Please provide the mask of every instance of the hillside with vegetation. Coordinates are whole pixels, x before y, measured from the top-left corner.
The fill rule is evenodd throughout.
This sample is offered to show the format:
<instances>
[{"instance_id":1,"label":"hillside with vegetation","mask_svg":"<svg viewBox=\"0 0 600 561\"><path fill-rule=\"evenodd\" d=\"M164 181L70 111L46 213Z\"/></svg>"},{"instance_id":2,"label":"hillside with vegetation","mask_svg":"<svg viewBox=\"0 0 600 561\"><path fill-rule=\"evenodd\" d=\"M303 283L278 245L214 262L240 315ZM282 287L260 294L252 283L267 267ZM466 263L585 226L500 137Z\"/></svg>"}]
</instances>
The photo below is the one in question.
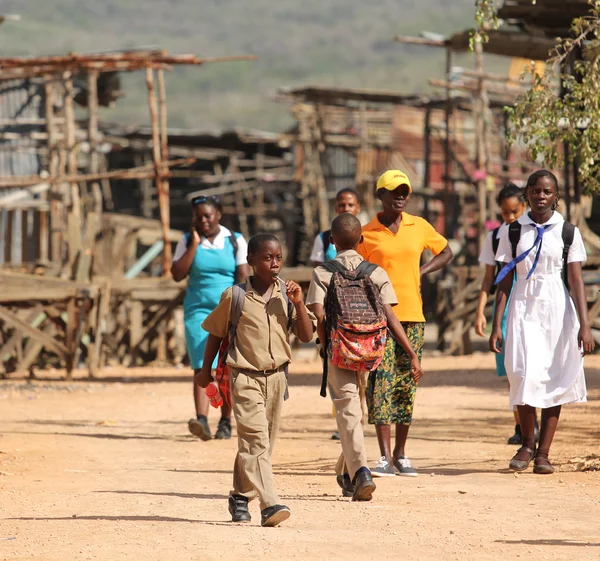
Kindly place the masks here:
<instances>
[{"instance_id":1,"label":"hillside with vegetation","mask_svg":"<svg viewBox=\"0 0 600 561\"><path fill-rule=\"evenodd\" d=\"M428 77L440 76L443 69L443 55L440 50L399 44L391 41L395 34L416 34L423 30L447 34L473 25L473 0L381 0L373 2L358 0L281 0L274 2L266 0L44 0L3 0L2 13L20 13L21 20L0 25L0 44L4 55L32 55L103 51L144 47L156 47L175 53L194 53L200 56L251 54L259 56L258 61L212 64L197 68L177 68L168 78L169 126L207 129L240 126L268 129L282 128L289 120L287 107L272 101L277 89L308 84L379 88L408 92L425 91ZM125 122L147 122L143 76L123 77L124 97L117 102L116 107L103 110L102 119Z\"/></svg>"}]
</instances>

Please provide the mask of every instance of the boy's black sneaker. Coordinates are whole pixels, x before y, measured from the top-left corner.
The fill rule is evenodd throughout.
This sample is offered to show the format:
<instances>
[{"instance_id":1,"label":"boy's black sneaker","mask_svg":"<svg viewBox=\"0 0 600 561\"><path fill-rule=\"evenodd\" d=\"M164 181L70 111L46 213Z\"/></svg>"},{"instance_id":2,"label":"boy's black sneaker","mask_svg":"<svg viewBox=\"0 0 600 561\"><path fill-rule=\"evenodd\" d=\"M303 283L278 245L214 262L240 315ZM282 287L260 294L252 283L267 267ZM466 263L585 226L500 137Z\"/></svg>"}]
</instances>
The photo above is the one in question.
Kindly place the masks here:
<instances>
[{"instance_id":1,"label":"boy's black sneaker","mask_svg":"<svg viewBox=\"0 0 600 561\"><path fill-rule=\"evenodd\" d=\"M204 441L212 440L212 437L208 423L208 422L205 416L199 415L196 419L192 419L188 422L188 426L190 433Z\"/></svg>"},{"instance_id":2,"label":"boy's black sneaker","mask_svg":"<svg viewBox=\"0 0 600 561\"><path fill-rule=\"evenodd\" d=\"M376 487L369 469L365 467L361 467L357 472L354 479L355 490L352 499L354 501L370 501L374 492Z\"/></svg>"},{"instance_id":3,"label":"boy's black sneaker","mask_svg":"<svg viewBox=\"0 0 600 561\"><path fill-rule=\"evenodd\" d=\"M229 507L229 511L232 516L232 522L247 522L251 521L251 516L248 509L248 498L238 495L231 495L228 500Z\"/></svg>"},{"instance_id":4,"label":"boy's black sneaker","mask_svg":"<svg viewBox=\"0 0 600 561\"><path fill-rule=\"evenodd\" d=\"M282 522L286 520L290 517L291 513L290 509L286 506L282 505L275 505L265 509L261 511L261 526L266 527L274 527L278 525Z\"/></svg>"},{"instance_id":5,"label":"boy's black sneaker","mask_svg":"<svg viewBox=\"0 0 600 561\"><path fill-rule=\"evenodd\" d=\"M338 484L342 490L343 497L352 497L355 491L355 487L352 483L348 473L344 473L346 474L336 476L336 480Z\"/></svg>"},{"instance_id":6,"label":"boy's black sneaker","mask_svg":"<svg viewBox=\"0 0 600 561\"><path fill-rule=\"evenodd\" d=\"M221 418L218 425L218 428L215 434L215 439L227 439L231 438L231 424L230 419L226 418Z\"/></svg>"},{"instance_id":7,"label":"boy's black sneaker","mask_svg":"<svg viewBox=\"0 0 600 561\"><path fill-rule=\"evenodd\" d=\"M507 443L510 445L521 445L522 443L522 437L521 428L519 424L518 424L516 425L515 426L515 433L508 439Z\"/></svg>"}]
</instances>

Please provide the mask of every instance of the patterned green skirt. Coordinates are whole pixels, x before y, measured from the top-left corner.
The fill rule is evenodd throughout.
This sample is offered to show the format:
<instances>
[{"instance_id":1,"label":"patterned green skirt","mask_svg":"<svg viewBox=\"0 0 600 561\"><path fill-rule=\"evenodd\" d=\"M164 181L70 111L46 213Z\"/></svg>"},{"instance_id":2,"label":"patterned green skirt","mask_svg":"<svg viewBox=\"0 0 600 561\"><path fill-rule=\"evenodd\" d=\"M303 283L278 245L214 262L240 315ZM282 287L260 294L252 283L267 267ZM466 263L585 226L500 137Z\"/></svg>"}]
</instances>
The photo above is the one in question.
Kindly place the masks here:
<instances>
[{"instance_id":1,"label":"patterned green skirt","mask_svg":"<svg viewBox=\"0 0 600 561\"><path fill-rule=\"evenodd\" d=\"M367 390L368 420L369 424L376 424L387 425L396 424L411 425L413 408L417 386L412 378L410 358L404 350L389 333L383 359L378 369L369 373ZM410 342L421 361L424 336L425 322L401 322Z\"/></svg>"}]
</instances>

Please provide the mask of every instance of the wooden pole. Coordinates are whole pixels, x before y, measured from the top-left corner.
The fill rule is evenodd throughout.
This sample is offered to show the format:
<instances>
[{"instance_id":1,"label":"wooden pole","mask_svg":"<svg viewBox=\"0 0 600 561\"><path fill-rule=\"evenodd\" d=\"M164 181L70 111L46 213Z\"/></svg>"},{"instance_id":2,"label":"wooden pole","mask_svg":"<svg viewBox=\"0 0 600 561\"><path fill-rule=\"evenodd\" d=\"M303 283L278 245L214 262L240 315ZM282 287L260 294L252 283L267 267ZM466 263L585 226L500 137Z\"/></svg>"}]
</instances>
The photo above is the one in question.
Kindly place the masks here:
<instances>
[{"instance_id":1,"label":"wooden pole","mask_svg":"<svg viewBox=\"0 0 600 561\"><path fill-rule=\"evenodd\" d=\"M60 202L54 196L51 200L50 224L48 224L48 218L46 213L43 213L40 224L40 261L47 261L49 256L49 237L51 244L51 257L53 262L59 262L60 256L61 236L57 226L60 224L62 211ZM54 117L55 90L52 76L46 76L44 81L45 99L46 126L48 138L48 170L51 177L56 176L58 169L58 159ZM56 188L51 188L51 192L55 192ZM51 235L48 230L50 226Z\"/></svg>"},{"instance_id":2,"label":"wooden pole","mask_svg":"<svg viewBox=\"0 0 600 561\"><path fill-rule=\"evenodd\" d=\"M67 166L69 175L74 176L77 174L77 159L75 129L75 122L72 73L70 71L65 74L65 96L64 100L67 154ZM77 181L70 181L71 207L69 225L69 265L73 264L77 255L81 249L81 206L79 186Z\"/></svg>"},{"instance_id":3,"label":"wooden pole","mask_svg":"<svg viewBox=\"0 0 600 561\"><path fill-rule=\"evenodd\" d=\"M170 276L170 269L172 258L172 253L170 241L168 236L170 227L169 206L169 183L163 176L160 136L160 131L157 107L157 101L155 92L153 71L151 67L146 67L146 83L148 91L148 102L152 129L153 157L155 172L155 180L158 193L159 209L164 243L163 258L163 276L166 277Z\"/></svg>"},{"instance_id":4,"label":"wooden pole","mask_svg":"<svg viewBox=\"0 0 600 561\"><path fill-rule=\"evenodd\" d=\"M88 111L89 115L88 128L88 137L90 153L90 163L89 170L91 174L99 173L99 155L97 149L98 117L98 95L97 91L98 73L97 69L88 71ZM100 185L97 181L92 183L92 192L94 203L94 210L100 217L102 210L102 195Z\"/></svg>"},{"instance_id":5,"label":"wooden pole","mask_svg":"<svg viewBox=\"0 0 600 561\"><path fill-rule=\"evenodd\" d=\"M450 189L452 188L451 171L451 143L450 139L452 106L451 91L449 87L445 88L445 127L444 150L444 235L449 236L450 214L449 202L450 198ZM446 48L446 80L449 86L452 63L452 52L450 48Z\"/></svg>"},{"instance_id":6,"label":"wooden pole","mask_svg":"<svg viewBox=\"0 0 600 561\"><path fill-rule=\"evenodd\" d=\"M475 106L476 136L476 160L477 168L480 173L485 172L486 168L485 161L485 141L484 137L485 133L484 114L484 79L478 78L478 94ZM486 232L485 228L486 218L486 182L484 178L477 181L478 201L478 253L480 253L485 241ZM481 43L475 43L476 71L481 74L483 71L483 49Z\"/></svg>"}]
</instances>

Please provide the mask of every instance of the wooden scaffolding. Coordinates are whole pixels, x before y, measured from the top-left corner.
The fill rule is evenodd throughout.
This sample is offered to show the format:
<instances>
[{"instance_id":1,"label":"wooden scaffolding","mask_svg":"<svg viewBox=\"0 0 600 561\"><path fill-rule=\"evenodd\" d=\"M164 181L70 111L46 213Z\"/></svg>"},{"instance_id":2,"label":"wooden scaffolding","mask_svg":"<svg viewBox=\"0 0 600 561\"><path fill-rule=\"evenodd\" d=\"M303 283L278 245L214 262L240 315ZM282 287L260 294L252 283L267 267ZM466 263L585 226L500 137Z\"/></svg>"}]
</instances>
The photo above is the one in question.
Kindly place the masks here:
<instances>
[{"instance_id":1,"label":"wooden scaffolding","mask_svg":"<svg viewBox=\"0 0 600 561\"><path fill-rule=\"evenodd\" d=\"M0 95L13 95L13 91L34 92L4 121L0 139L0 203L2 251L2 295L0 299L0 352L3 371L26 370L38 362L66 366L69 377L76 364L85 363L91 376L110 359L127 365L139 360L165 360L181 352L170 337L176 327L172 316L183 296L184 288L169 279L172 243L178 241L183 233L170 229L169 180L172 167L196 162L192 155L170 158L168 151L166 90L164 73L177 65L199 65L209 62L251 59L255 57L199 58L194 55L170 55L162 50L29 58L0 58ZM99 129L98 105L110 103L118 96L118 72L144 71L150 120L151 159L123 169L109 169L104 138ZM156 189L159 220L137 220L104 212L111 197L111 182L126 179L152 181ZM159 278L136 279L142 269L160 256ZM18 155L24 152L34 155L36 165L27 167ZM37 99L35 115L24 117L21 109L29 105ZM87 107L87 118L76 119L77 107ZM140 245L148 248L139 256Z\"/></svg>"}]
</instances>

